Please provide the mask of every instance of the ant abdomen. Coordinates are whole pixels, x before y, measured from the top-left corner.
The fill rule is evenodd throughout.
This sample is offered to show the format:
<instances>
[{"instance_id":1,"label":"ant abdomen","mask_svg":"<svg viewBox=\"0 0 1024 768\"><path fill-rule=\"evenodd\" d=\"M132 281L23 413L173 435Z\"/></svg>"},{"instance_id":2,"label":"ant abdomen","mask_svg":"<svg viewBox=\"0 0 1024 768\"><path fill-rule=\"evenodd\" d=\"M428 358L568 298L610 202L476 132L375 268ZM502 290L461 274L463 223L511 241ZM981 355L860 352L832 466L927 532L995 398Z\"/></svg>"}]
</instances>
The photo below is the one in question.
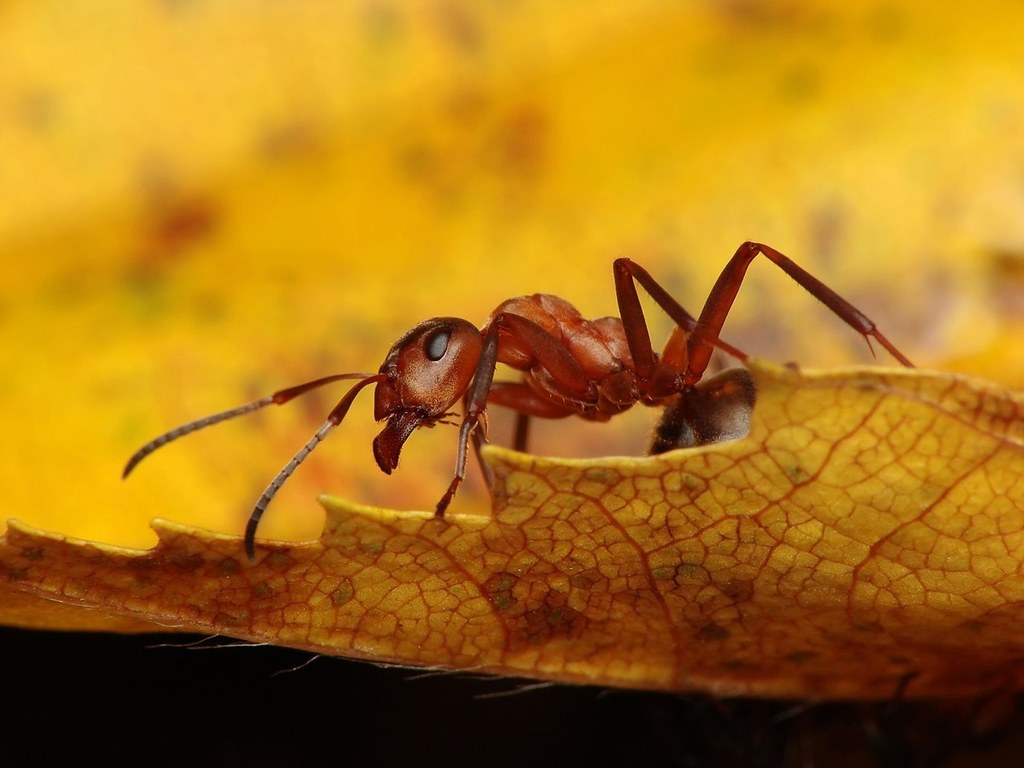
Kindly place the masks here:
<instances>
[{"instance_id":1,"label":"ant abdomen","mask_svg":"<svg viewBox=\"0 0 1024 768\"><path fill-rule=\"evenodd\" d=\"M653 455L679 448L693 447L740 439L749 433L752 413L756 400L756 387L748 370L744 368L731 368L713 377L704 380L677 396L664 410L655 430L649 452Z\"/></svg>"}]
</instances>

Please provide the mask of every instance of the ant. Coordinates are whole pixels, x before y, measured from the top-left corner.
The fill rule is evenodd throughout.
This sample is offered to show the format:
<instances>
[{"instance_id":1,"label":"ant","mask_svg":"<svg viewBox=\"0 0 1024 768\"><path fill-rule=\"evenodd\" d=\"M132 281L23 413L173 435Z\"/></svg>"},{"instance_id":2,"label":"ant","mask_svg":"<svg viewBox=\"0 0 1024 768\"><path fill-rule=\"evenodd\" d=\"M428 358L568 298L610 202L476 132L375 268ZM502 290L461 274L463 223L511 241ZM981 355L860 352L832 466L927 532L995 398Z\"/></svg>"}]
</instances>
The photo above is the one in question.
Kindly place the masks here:
<instances>
[{"instance_id":1,"label":"ant","mask_svg":"<svg viewBox=\"0 0 1024 768\"><path fill-rule=\"evenodd\" d=\"M358 380L331 411L323 425L274 478L256 502L246 526L244 541L249 560L255 560L255 529L274 495L310 452L344 419L358 393L375 384L374 420L387 422L371 445L376 462L385 475L396 469L403 444L417 428L432 426L456 415L450 410L461 398L463 406L454 476L436 506L435 516L441 519L464 478L471 437L477 452L485 439L487 403L503 406L518 412L514 447L525 450L529 417L558 418L572 415L603 422L639 403L650 406L668 406L651 451L715 442L744 435L755 393L749 374L730 371L701 382L716 348L745 363L747 355L718 337L750 263L761 253L862 336L871 348L872 337L904 366L913 365L864 314L782 253L762 243L744 242L729 261L713 286L698 319L689 314L646 270L626 257L612 263L619 316L587 320L567 301L554 295L538 294L508 299L499 305L480 329L462 318L438 317L419 323L394 343L377 374L347 373L328 376L287 388L236 408L205 417L173 429L143 446L129 459L122 475L126 477L141 460L166 443L202 428L275 404L279 405L318 387L340 380ZM661 355L654 351L635 284L640 284L676 325ZM523 373L519 381L494 381L495 367L499 362Z\"/></svg>"}]
</instances>

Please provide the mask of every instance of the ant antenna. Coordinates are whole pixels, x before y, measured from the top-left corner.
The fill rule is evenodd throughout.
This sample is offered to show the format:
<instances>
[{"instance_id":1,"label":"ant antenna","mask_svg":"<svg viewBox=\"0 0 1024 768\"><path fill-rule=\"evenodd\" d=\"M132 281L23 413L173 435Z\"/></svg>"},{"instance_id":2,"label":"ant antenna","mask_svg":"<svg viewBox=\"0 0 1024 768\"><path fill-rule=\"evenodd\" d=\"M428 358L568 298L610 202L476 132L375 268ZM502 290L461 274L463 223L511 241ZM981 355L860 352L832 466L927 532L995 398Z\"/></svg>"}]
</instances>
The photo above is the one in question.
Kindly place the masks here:
<instances>
[{"instance_id":1,"label":"ant antenna","mask_svg":"<svg viewBox=\"0 0 1024 768\"><path fill-rule=\"evenodd\" d=\"M372 375L360 373L344 373L325 377L277 391L273 394L232 409L204 417L180 426L161 435L144 445L130 457L122 473L122 479L127 478L138 463L159 448L181 437L211 425L249 413L272 404L283 404L294 398L311 390L338 380L365 379Z\"/></svg>"},{"instance_id":2,"label":"ant antenna","mask_svg":"<svg viewBox=\"0 0 1024 768\"><path fill-rule=\"evenodd\" d=\"M152 440L143 446L130 457L123 470L122 479L127 478L137 464L154 451L172 441L203 428L259 409L274 402L273 396L267 396L238 407L222 412L204 417L180 426L165 433Z\"/></svg>"},{"instance_id":3,"label":"ant antenna","mask_svg":"<svg viewBox=\"0 0 1024 768\"><path fill-rule=\"evenodd\" d=\"M255 561L255 533L260 520L271 501L284 483L327 434L343 420L358 393L368 385L377 383L387 378L385 374L364 375L361 381L352 386L342 399L329 414L327 420L308 441L281 470L269 484L256 502L246 526L244 538L245 551L250 561ZM351 378L355 375L342 375Z\"/></svg>"}]
</instances>

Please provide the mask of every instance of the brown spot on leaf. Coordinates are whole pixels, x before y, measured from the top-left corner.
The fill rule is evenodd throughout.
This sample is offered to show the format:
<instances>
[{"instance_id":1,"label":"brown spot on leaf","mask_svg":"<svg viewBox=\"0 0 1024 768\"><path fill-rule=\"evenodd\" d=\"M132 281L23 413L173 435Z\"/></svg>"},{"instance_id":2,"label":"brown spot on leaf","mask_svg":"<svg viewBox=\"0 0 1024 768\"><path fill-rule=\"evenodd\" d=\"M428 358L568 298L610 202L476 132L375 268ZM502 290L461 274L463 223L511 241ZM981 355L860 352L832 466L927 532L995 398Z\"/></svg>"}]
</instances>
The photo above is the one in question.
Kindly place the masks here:
<instances>
[{"instance_id":1,"label":"brown spot on leaf","mask_svg":"<svg viewBox=\"0 0 1024 768\"><path fill-rule=\"evenodd\" d=\"M726 581L718 585L721 592L735 602L746 602L751 600L754 595L754 579L737 579L733 578Z\"/></svg>"},{"instance_id":2,"label":"brown spot on leaf","mask_svg":"<svg viewBox=\"0 0 1024 768\"><path fill-rule=\"evenodd\" d=\"M277 571L283 571L291 568L294 564L294 558L286 552L276 550L268 554L264 561L266 566Z\"/></svg>"},{"instance_id":3,"label":"brown spot on leaf","mask_svg":"<svg viewBox=\"0 0 1024 768\"><path fill-rule=\"evenodd\" d=\"M344 606L357 594L351 580L347 578L339 580L337 585L331 593L331 600L333 605L337 607Z\"/></svg>"},{"instance_id":4,"label":"brown spot on leaf","mask_svg":"<svg viewBox=\"0 0 1024 768\"><path fill-rule=\"evenodd\" d=\"M570 577L570 583L575 587L579 589L588 590L593 588L603 580L603 578L597 569L590 569L586 571L573 574Z\"/></svg>"},{"instance_id":5,"label":"brown spot on leaf","mask_svg":"<svg viewBox=\"0 0 1024 768\"><path fill-rule=\"evenodd\" d=\"M197 571L204 566L204 560L201 554L195 553L179 553L172 554L167 560L175 569L186 572L192 572Z\"/></svg>"},{"instance_id":6,"label":"brown spot on leaf","mask_svg":"<svg viewBox=\"0 0 1024 768\"><path fill-rule=\"evenodd\" d=\"M725 627L712 622L699 628L695 634L695 638L701 642L721 642L729 639L731 632Z\"/></svg>"},{"instance_id":7,"label":"brown spot on leaf","mask_svg":"<svg viewBox=\"0 0 1024 768\"><path fill-rule=\"evenodd\" d=\"M274 594L274 589L267 581L261 581L253 586L252 593L255 600L264 600L273 596Z\"/></svg>"},{"instance_id":8,"label":"brown spot on leaf","mask_svg":"<svg viewBox=\"0 0 1024 768\"><path fill-rule=\"evenodd\" d=\"M213 619L214 624L230 628L240 626L245 623L245 618L242 616L237 614L226 612L216 613Z\"/></svg>"},{"instance_id":9,"label":"brown spot on leaf","mask_svg":"<svg viewBox=\"0 0 1024 768\"><path fill-rule=\"evenodd\" d=\"M514 574L503 572L492 575L484 584L484 590L497 610L504 611L511 607L516 601L513 591L518 580Z\"/></svg>"},{"instance_id":10,"label":"brown spot on leaf","mask_svg":"<svg viewBox=\"0 0 1024 768\"><path fill-rule=\"evenodd\" d=\"M549 592L544 595L540 604L523 612L518 620L509 619L509 625L512 636L510 642L512 648L518 647L517 638L532 645L541 645L549 643L557 637L570 637L582 630L585 625L585 619L574 609L566 604L566 595L562 593Z\"/></svg>"}]
</instances>

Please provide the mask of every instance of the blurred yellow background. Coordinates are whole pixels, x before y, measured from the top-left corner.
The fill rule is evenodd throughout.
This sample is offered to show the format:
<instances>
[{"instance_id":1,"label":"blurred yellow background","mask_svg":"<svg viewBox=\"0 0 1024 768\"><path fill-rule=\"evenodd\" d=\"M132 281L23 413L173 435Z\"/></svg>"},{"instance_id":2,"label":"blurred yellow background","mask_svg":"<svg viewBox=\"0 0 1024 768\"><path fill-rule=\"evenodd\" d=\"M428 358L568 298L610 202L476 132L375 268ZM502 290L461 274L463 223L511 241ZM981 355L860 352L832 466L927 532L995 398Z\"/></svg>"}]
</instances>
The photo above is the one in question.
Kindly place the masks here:
<instances>
[{"instance_id":1,"label":"blurred yellow background","mask_svg":"<svg viewBox=\"0 0 1024 768\"><path fill-rule=\"evenodd\" d=\"M8 2L0 13L0 337L5 363L0 385L2 514L46 529L137 547L153 543L147 520L156 516L237 534L264 484L319 425L343 388L215 428L158 451L122 484L122 463L140 443L181 422L332 372L375 370L395 337L426 316L457 314L479 324L504 297L533 292L559 293L591 317L615 313L610 261L625 254L645 265L694 314L735 246L750 237L780 248L863 309L916 362L1021 385L1024 375L1024 81L1024 5L1004 0L949 13L940 3L850 2L827 8L808 2L469 3L460 1L273 4L188 1L71 4L40 1ZM372 399L368 393L280 495L266 517L261 536L315 538L323 519L313 495L324 489L363 502L430 509L449 480L456 433L444 427L411 439L397 474L384 478L371 461ZM726 330L726 338L756 356L821 368L871 360L862 341L766 262L755 263ZM540 448L568 452L640 453L652 414L639 414L621 430L565 422L540 434ZM478 487L455 502L467 510L487 503ZM665 338L669 324L650 311L655 340ZM497 418L491 437L508 439Z\"/></svg>"}]
</instances>

